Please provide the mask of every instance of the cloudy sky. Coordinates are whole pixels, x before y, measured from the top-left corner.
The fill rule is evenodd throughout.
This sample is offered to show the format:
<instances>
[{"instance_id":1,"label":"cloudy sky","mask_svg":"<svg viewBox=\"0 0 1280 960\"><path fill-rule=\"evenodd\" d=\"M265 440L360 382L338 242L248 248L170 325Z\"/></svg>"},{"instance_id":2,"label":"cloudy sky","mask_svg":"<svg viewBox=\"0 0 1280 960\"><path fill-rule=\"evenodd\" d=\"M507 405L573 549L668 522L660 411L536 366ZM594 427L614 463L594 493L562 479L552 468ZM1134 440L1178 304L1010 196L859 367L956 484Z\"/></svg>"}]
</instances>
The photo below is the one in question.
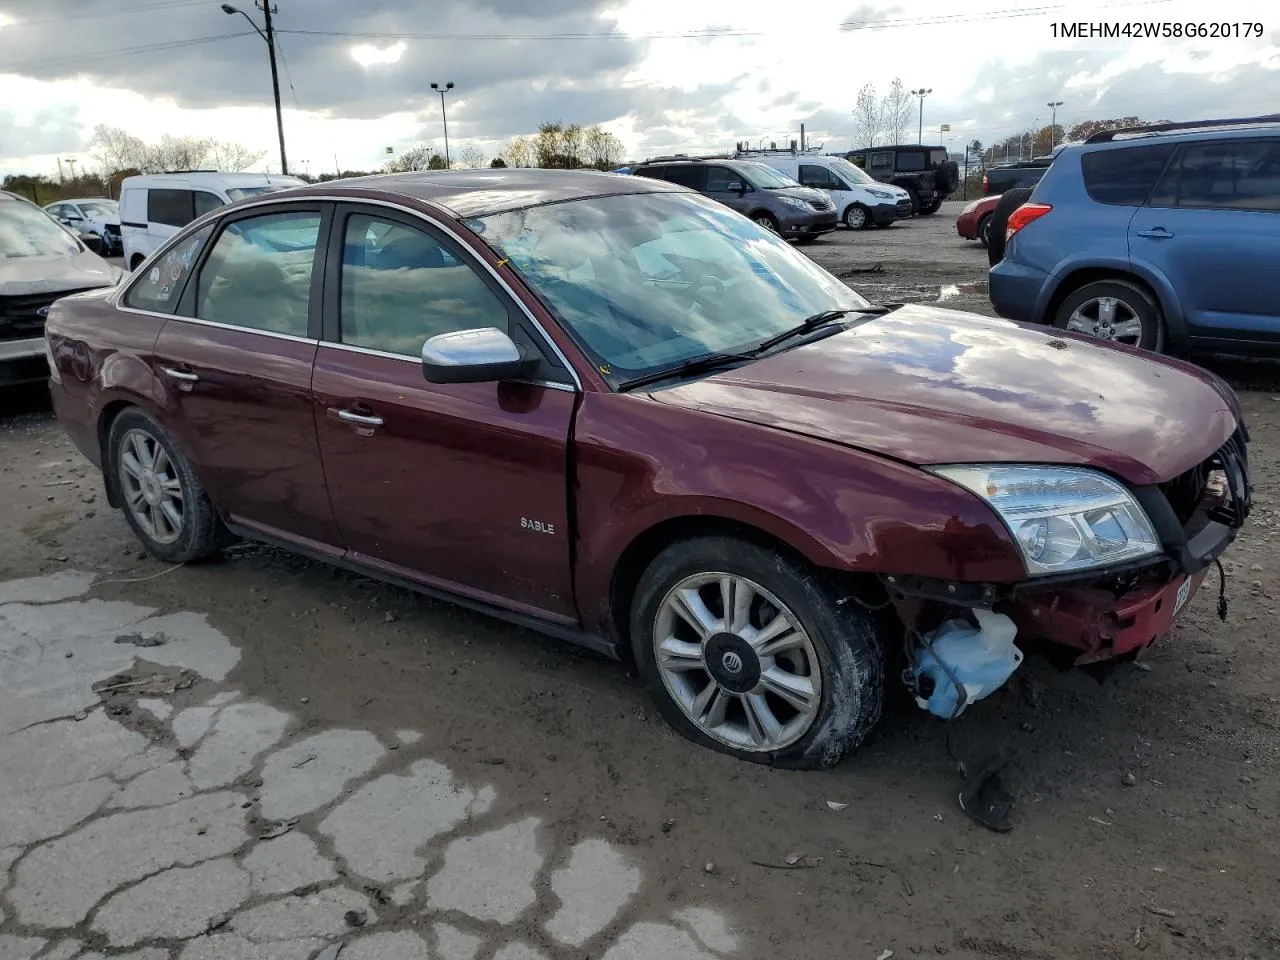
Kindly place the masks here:
<instances>
[{"instance_id":1,"label":"cloudy sky","mask_svg":"<svg viewBox=\"0 0 1280 960\"><path fill-rule=\"evenodd\" d=\"M452 152L470 142L491 155L512 135L530 132L542 120L604 124L622 138L631 159L673 150L726 149L739 139L786 141L805 123L813 142L833 148L851 145L853 100L863 83L885 88L893 78L934 91L924 103L925 140L991 141L1048 119L1047 101L1060 100L1059 123L1124 115L1170 119L1280 112L1280 10L1273 0L1105 0L1056 3L1052 0L918 0L902 5L845 0L537 0L277 0L286 134L294 170L367 169L385 160L385 148L441 139L439 100L429 88L432 81L454 81L448 110ZM266 163L278 165L266 46L243 17L224 15L217 0L0 0L0 172L57 172L57 157L94 165L86 144L96 124L120 126L148 140L166 133L210 135L268 150ZM1209 7L1216 22L1263 22L1261 39L1079 41L1054 38L1053 24L1064 21L1203 22ZM239 4L261 22L250 0Z\"/></svg>"}]
</instances>

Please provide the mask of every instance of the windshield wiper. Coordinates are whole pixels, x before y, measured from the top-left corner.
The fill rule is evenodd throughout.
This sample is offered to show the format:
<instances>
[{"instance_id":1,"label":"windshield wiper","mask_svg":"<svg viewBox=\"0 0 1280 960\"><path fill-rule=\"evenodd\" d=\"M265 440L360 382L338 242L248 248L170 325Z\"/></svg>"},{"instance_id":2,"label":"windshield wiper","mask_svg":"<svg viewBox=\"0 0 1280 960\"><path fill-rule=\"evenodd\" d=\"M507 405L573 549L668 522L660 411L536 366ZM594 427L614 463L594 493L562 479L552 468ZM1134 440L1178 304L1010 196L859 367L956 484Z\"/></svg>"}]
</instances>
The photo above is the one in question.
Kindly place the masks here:
<instances>
[{"instance_id":1,"label":"windshield wiper","mask_svg":"<svg viewBox=\"0 0 1280 960\"><path fill-rule=\"evenodd\" d=\"M835 309L818 312L806 318L797 325L763 341L750 351L756 356L786 341L806 334L832 321L850 314L856 314L873 316L886 314L897 305L891 307L881 306L871 306L859 309Z\"/></svg>"},{"instance_id":2,"label":"windshield wiper","mask_svg":"<svg viewBox=\"0 0 1280 960\"><path fill-rule=\"evenodd\" d=\"M623 391L668 379L694 374L741 361L753 359L753 355L728 353L711 353L684 361L676 366L621 382L616 389Z\"/></svg>"}]
</instances>

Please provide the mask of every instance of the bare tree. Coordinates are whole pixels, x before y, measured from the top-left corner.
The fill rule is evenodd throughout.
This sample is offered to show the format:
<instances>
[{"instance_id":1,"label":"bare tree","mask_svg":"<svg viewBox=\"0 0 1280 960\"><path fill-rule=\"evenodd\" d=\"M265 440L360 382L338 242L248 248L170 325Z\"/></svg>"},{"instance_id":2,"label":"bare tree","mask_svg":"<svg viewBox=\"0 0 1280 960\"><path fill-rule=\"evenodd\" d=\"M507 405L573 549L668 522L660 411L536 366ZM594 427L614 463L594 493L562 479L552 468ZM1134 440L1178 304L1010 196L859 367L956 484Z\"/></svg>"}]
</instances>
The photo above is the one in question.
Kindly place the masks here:
<instances>
[{"instance_id":1,"label":"bare tree","mask_svg":"<svg viewBox=\"0 0 1280 960\"><path fill-rule=\"evenodd\" d=\"M623 146L618 137L596 124L585 129L584 136L584 151L586 160L589 165L601 170L610 170L617 166L623 155Z\"/></svg>"},{"instance_id":2,"label":"bare tree","mask_svg":"<svg viewBox=\"0 0 1280 960\"><path fill-rule=\"evenodd\" d=\"M883 133L883 120L880 103L877 97L874 84L868 83L861 88L857 95L853 112L854 120L855 141L858 147L874 147Z\"/></svg>"},{"instance_id":3,"label":"bare tree","mask_svg":"<svg viewBox=\"0 0 1280 960\"><path fill-rule=\"evenodd\" d=\"M457 159L454 165L464 168L479 168L485 166L487 162L486 154L478 147L474 145L468 145L461 150L457 155Z\"/></svg>"},{"instance_id":4,"label":"bare tree","mask_svg":"<svg viewBox=\"0 0 1280 960\"><path fill-rule=\"evenodd\" d=\"M209 153L210 160L219 171L228 172L242 172L258 164L266 155L265 150L254 150L241 143L226 141L213 141Z\"/></svg>"},{"instance_id":5,"label":"bare tree","mask_svg":"<svg viewBox=\"0 0 1280 960\"><path fill-rule=\"evenodd\" d=\"M517 136L508 143L502 153L503 158L509 167L528 167L532 165L534 153L533 145L527 137Z\"/></svg>"},{"instance_id":6,"label":"bare tree","mask_svg":"<svg viewBox=\"0 0 1280 960\"><path fill-rule=\"evenodd\" d=\"M97 125L89 142L91 154L100 166L103 177L108 178L117 171L129 169L140 169L146 161L147 145L140 139L121 128Z\"/></svg>"},{"instance_id":7,"label":"bare tree","mask_svg":"<svg viewBox=\"0 0 1280 960\"><path fill-rule=\"evenodd\" d=\"M431 144L421 143L411 147L389 160L384 166L384 171L390 173L400 173L430 169L440 169L444 167L444 158Z\"/></svg>"},{"instance_id":8,"label":"bare tree","mask_svg":"<svg viewBox=\"0 0 1280 960\"><path fill-rule=\"evenodd\" d=\"M884 132L892 144L901 144L907 141L912 123L913 105L913 97L905 88L900 78L895 78L881 104L881 113Z\"/></svg>"}]
</instances>

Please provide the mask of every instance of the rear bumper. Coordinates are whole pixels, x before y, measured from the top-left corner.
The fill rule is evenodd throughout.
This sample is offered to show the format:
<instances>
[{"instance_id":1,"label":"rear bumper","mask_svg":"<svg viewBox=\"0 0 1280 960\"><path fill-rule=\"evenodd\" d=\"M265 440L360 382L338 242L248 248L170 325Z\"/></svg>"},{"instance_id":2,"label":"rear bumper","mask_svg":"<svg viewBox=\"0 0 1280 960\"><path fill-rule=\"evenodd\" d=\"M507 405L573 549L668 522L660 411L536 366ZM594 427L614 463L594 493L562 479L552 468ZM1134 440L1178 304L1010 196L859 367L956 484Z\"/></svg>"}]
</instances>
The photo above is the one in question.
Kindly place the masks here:
<instances>
[{"instance_id":1,"label":"rear bumper","mask_svg":"<svg viewBox=\"0 0 1280 960\"><path fill-rule=\"evenodd\" d=\"M992 305L998 315L1006 319L1027 322L1041 322L1042 318L1035 315L1037 302L1050 276L1045 272L1003 259L991 268L989 278L989 294Z\"/></svg>"}]
</instances>

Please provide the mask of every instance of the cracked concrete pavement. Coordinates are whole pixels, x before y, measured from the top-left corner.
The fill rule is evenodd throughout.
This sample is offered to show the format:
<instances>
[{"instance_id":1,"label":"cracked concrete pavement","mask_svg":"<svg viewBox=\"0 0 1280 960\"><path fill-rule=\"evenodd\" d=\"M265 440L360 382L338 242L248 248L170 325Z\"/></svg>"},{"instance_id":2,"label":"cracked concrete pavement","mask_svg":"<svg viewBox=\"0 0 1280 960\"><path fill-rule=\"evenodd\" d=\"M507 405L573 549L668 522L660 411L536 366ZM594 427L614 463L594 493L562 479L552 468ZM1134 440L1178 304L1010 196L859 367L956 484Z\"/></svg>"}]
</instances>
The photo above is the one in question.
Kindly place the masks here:
<instances>
[{"instance_id":1,"label":"cracked concrete pavement","mask_svg":"<svg viewBox=\"0 0 1280 960\"><path fill-rule=\"evenodd\" d=\"M163 612L131 602L95 598L92 574L68 571L0 585L0 960L88 960L106 957L155 960L333 960L337 946L344 960L531 960L587 955L612 960L709 960L737 956L742 946L724 914L698 903L664 903L665 913L635 908L644 872L619 845L589 833L562 848L525 797L504 797L489 783L470 781L420 750L421 733L402 729L388 737L360 728L319 728L226 683L242 653L198 611Z\"/></svg>"}]
</instances>

